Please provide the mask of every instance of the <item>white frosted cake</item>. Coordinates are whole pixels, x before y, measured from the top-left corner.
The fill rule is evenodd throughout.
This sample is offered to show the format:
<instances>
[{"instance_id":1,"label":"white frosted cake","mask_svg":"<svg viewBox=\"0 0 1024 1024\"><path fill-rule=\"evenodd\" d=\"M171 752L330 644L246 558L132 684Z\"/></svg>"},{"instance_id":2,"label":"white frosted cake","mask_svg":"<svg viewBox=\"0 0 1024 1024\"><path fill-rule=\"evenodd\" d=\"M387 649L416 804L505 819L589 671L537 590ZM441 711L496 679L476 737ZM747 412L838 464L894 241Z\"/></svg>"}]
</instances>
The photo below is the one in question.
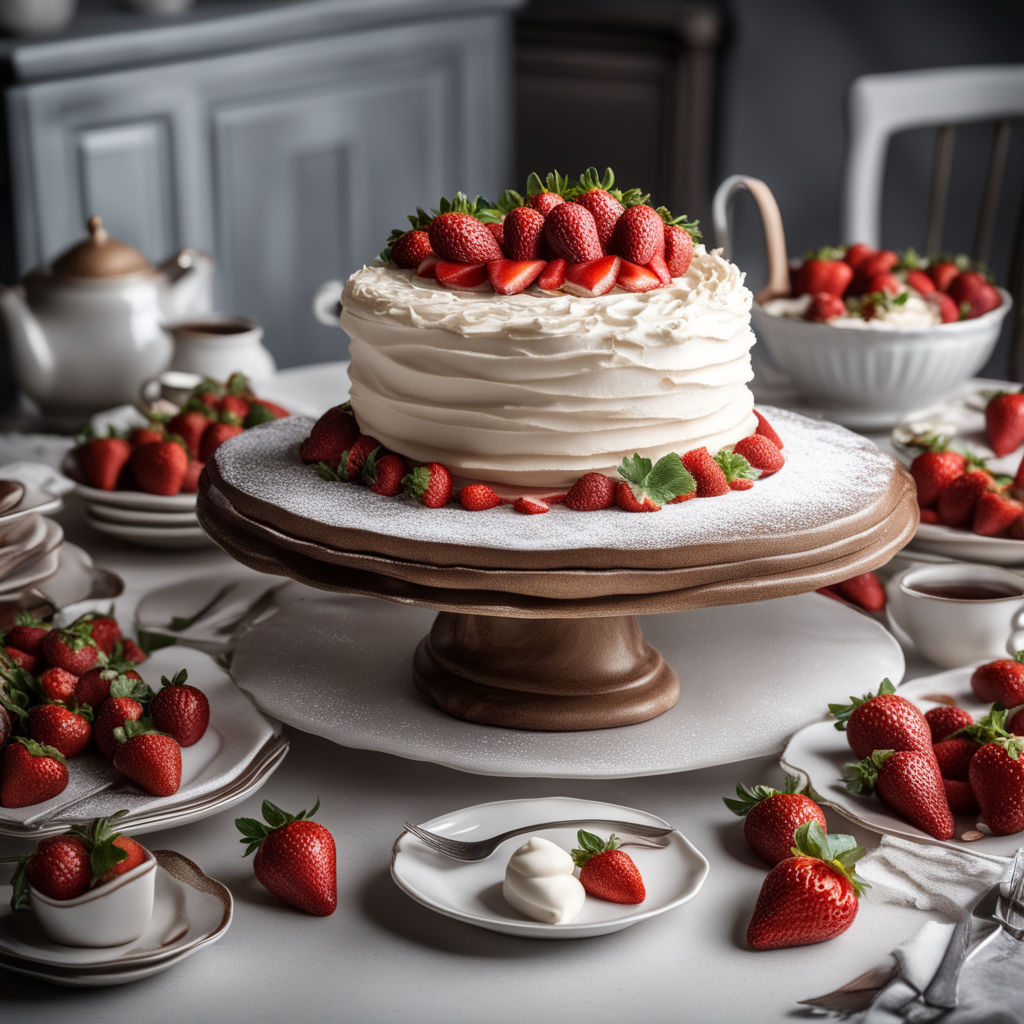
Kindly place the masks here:
<instances>
[{"instance_id":1,"label":"white frosted cake","mask_svg":"<svg viewBox=\"0 0 1024 1024\"><path fill-rule=\"evenodd\" d=\"M365 267L350 277L343 292L341 324L351 339L351 402L362 431L413 461L440 461L458 476L516 488L567 488L585 471L613 474L622 459L635 453L652 458L705 446L713 453L755 432L749 351L755 339L750 327L751 295L738 268L720 254L698 245L686 272L654 290L631 292L619 288L592 297L530 288L513 295L445 288L435 279L385 263Z\"/></svg>"}]
</instances>

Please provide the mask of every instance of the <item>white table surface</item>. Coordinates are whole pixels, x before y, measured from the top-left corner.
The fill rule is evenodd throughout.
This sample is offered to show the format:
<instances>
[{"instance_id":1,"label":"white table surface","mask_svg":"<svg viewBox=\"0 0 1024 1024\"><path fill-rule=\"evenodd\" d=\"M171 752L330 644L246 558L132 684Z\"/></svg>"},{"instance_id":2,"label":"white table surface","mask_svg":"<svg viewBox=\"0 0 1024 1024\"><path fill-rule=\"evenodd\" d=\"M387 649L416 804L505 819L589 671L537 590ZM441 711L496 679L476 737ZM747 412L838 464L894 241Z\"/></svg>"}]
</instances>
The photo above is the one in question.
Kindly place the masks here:
<instances>
[{"instance_id":1,"label":"white table surface","mask_svg":"<svg viewBox=\"0 0 1024 1024\"><path fill-rule=\"evenodd\" d=\"M268 1022L337 1020L346 1022L487 1020L490 1024L548 1023L595 1015L605 1019L687 1022L780 1021L804 1016L797 1000L825 993L886 960L888 951L915 932L927 917L919 911L862 900L858 918L848 933L826 944L769 952L749 952L742 938L766 869L746 850L740 821L721 802L739 782L779 784L783 777L772 757L674 775L588 782L481 777L387 755L342 748L292 729L292 750L262 791L235 808L194 824L147 835L147 846L183 852L234 892L235 920L224 939L162 974L130 985L106 990L65 989L0 971L0 1016L5 1021L62 1022L83 1011L104 1020ZM689 905L607 937L559 942L512 938L437 916L402 893L388 875L390 847L405 817L420 822L452 809L487 801L545 795L569 795L644 808L676 824L708 858L711 870L703 890ZM334 833L339 849L339 906L333 917L314 918L280 904L255 881L232 822L237 815L257 816L264 797L294 812L320 797L319 819ZM88 530L73 499L59 516L71 540L89 549L98 564L123 574L128 589L117 602L118 619L128 623L138 599L152 587L215 571L230 560L218 550L158 552L126 546ZM348 384L341 364L284 371L281 385L321 409L342 399ZM851 832L870 849L878 838L829 813L830 830ZM24 853L29 844L0 838L0 857ZM0 438L0 464L11 456L12 438ZM910 659L907 674L921 674L931 669Z\"/></svg>"}]
</instances>

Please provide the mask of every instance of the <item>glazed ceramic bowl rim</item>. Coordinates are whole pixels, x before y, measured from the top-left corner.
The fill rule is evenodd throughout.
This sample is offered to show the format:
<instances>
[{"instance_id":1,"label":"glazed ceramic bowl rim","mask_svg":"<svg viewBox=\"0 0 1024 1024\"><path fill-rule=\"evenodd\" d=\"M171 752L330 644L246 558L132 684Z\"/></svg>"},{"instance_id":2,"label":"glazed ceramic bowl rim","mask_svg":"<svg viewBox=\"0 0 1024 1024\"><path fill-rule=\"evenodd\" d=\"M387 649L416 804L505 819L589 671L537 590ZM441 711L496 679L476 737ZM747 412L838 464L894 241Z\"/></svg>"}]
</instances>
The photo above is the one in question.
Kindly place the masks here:
<instances>
[{"instance_id":1,"label":"glazed ceramic bowl rim","mask_svg":"<svg viewBox=\"0 0 1024 1024\"><path fill-rule=\"evenodd\" d=\"M69 900L57 900L42 893L29 883L31 899L56 909L67 909L81 906L116 891L150 871L155 871L157 862L151 851L144 847L145 859L140 864L119 876L110 882L90 889L81 895Z\"/></svg>"}]
</instances>

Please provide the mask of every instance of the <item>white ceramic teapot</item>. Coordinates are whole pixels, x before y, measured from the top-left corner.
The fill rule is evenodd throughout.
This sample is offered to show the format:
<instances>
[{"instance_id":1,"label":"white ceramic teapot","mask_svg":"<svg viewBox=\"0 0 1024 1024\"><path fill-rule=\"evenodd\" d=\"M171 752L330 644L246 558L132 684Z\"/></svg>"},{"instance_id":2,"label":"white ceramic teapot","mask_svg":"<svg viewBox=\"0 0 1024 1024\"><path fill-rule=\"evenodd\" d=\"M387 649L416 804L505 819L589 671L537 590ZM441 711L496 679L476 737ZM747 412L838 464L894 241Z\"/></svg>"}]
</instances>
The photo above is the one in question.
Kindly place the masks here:
<instances>
[{"instance_id":1,"label":"white ceramic teapot","mask_svg":"<svg viewBox=\"0 0 1024 1024\"><path fill-rule=\"evenodd\" d=\"M108 236L98 215L88 220L89 238L64 253L49 267L32 270L18 287L0 288L0 313L5 323L15 376L19 387L51 416L67 420L135 400L142 382L165 369L172 358L172 341L162 326L165 322L210 309L213 261L208 255L186 248L156 268L133 247Z\"/></svg>"}]
</instances>

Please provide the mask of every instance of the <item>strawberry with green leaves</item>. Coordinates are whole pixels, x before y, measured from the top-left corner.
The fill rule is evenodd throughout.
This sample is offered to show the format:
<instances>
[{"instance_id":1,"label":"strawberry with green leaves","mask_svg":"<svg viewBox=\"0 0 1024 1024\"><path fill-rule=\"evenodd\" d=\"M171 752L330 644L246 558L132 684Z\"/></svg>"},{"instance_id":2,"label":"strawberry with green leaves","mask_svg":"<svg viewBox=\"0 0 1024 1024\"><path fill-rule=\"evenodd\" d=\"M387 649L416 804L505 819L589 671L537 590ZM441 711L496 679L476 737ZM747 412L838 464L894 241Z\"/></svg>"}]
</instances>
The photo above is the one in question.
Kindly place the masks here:
<instances>
[{"instance_id":1,"label":"strawberry with green leaves","mask_svg":"<svg viewBox=\"0 0 1024 1024\"><path fill-rule=\"evenodd\" d=\"M94 717L93 734L97 748L107 759L112 759L120 741L116 735L116 730L123 727L127 721L138 721L144 716L146 708L153 696L152 691L139 679L133 679L125 675L117 675L109 685L108 695L99 705Z\"/></svg>"},{"instance_id":2,"label":"strawberry with green leaves","mask_svg":"<svg viewBox=\"0 0 1024 1024\"><path fill-rule=\"evenodd\" d=\"M332 482L341 482L358 481L367 458L380 450L380 444L376 439L368 435L359 435L348 450L343 451L336 466L323 462L316 463L316 472L322 479Z\"/></svg>"},{"instance_id":3,"label":"strawberry with green leaves","mask_svg":"<svg viewBox=\"0 0 1024 1024\"><path fill-rule=\"evenodd\" d=\"M754 950L778 949L827 941L843 933L853 924L866 883L856 875L854 864L866 852L850 835L826 833L817 821L799 826L794 836L793 855L777 864L764 879L746 934L747 945Z\"/></svg>"},{"instance_id":4,"label":"strawberry with green leaves","mask_svg":"<svg viewBox=\"0 0 1024 1024\"><path fill-rule=\"evenodd\" d=\"M51 667L62 669L77 677L92 668L102 660L103 655L92 635L91 624L85 621L77 622L66 628L50 630L44 639L41 648L43 656Z\"/></svg>"},{"instance_id":5,"label":"strawberry with green leaves","mask_svg":"<svg viewBox=\"0 0 1024 1024\"><path fill-rule=\"evenodd\" d=\"M504 255L498 243L481 218L487 202L478 196L475 202L462 193L458 192L452 200L442 199L437 213L430 222L427 231L433 252L442 261L466 264L481 264L493 260L503 259Z\"/></svg>"},{"instance_id":6,"label":"strawberry with green leaves","mask_svg":"<svg viewBox=\"0 0 1024 1024\"><path fill-rule=\"evenodd\" d=\"M577 834L578 847L570 851L573 861L579 869L579 881L589 895L613 903L632 905L641 904L646 899L646 889L640 872L632 858L619 848L620 842L614 834L604 841L596 835L580 829Z\"/></svg>"},{"instance_id":7,"label":"strawberry with green leaves","mask_svg":"<svg viewBox=\"0 0 1024 1024\"><path fill-rule=\"evenodd\" d=\"M0 765L0 807L15 808L33 805L53 798L65 790L70 779L63 754L54 748L43 745L29 738L18 736L4 748L2 761Z\"/></svg>"},{"instance_id":8,"label":"strawberry with green leaves","mask_svg":"<svg viewBox=\"0 0 1024 1024\"><path fill-rule=\"evenodd\" d=\"M681 457L682 464L695 481L697 498L719 496L729 493L731 489L726 475L715 458L705 446L685 452Z\"/></svg>"},{"instance_id":9,"label":"strawberry with green leaves","mask_svg":"<svg viewBox=\"0 0 1024 1024\"><path fill-rule=\"evenodd\" d=\"M391 453L384 454L378 457L376 449L365 460L360 473L360 481L375 493L387 497L393 497L402 490L402 482L407 472L407 464L401 456Z\"/></svg>"},{"instance_id":10,"label":"strawberry with green leaves","mask_svg":"<svg viewBox=\"0 0 1024 1024\"><path fill-rule=\"evenodd\" d=\"M151 442L140 446L133 451L130 460L130 469L137 485L144 492L156 495L171 496L180 493L187 472L189 461L189 453L185 442L179 438L169 438L163 441ZM208 426L201 442L201 450L210 429Z\"/></svg>"},{"instance_id":11,"label":"strawberry with green leaves","mask_svg":"<svg viewBox=\"0 0 1024 1024\"><path fill-rule=\"evenodd\" d=\"M988 400L985 410L985 430L987 439L995 454L1000 457L1016 451L1024 442L1024 392L999 392Z\"/></svg>"},{"instance_id":12,"label":"strawberry with green leaves","mask_svg":"<svg viewBox=\"0 0 1024 1024\"><path fill-rule=\"evenodd\" d=\"M848 704L828 704L828 711L836 719L835 728L846 733L849 746L858 758L867 758L876 750L920 750L931 754L932 743L929 725L920 710L907 699L895 693L895 688L887 677L882 682L877 692L858 697L851 696Z\"/></svg>"},{"instance_id":13,"label":"strawberry with green leaves","mask_svg":"<svg viewBox=\"0 0 1024 1024\"><path fill-rule=\"evenodd\" d=\"M241 833L246 856L255 853L253 867L257 878L269 892L290 905L316 916L328 916L335 911L337 904L337 875L335 842L329 830L311 819L320 807L318 799L310 811L300 811L297 815L288 814L266 799L262 805L263 822L253 818L237 818L234 823Z\"/></svg>"},{"instance_id":14,"label":"strawberry with green leaves","mask_svg":"<svg viewBox=\"0 0 1024 1024\"><path fill-rule=\"evenodd\" d=\"M453 489L451 473L445 466L439 463L429 463L414 468L401 479L402 488L407 495L419 501L428 508L439 508L448 504L451 499Z\"/></svg>"},{"instance_id":15,"label":"strawberry with green leaves","mask_svg":"<svg viewBox=\"0 0 1024 1024\"><path fill-rule=\"evenodd\" d=\"M300 445L300 457L304 463L314 463L323 462L329 465L337 465L342 456L353 444L361 434L348 402L329 409L316 421L309 436Z\"/></svg>"},{"instance_id":16,"label":"strawberry with green leaves","mask_svg":"<svg viewBox=\"0 0 1024 1024\"><path fill-rule=\"evenodd\" d=\"M113 764L116 770L144 790L154 796L171 796L180 788L182 766L181 747L174 738L155 729L151 719L144 718L136 721L128 720L121 727L114 729L114 736L120 742L113 755Z\"/></svg>"},{"instance_id":17,"label":"strawberry with green leaves","mask_svg":"<svg viewBox=\"0 0 1024 1024\"><path fill-rule=\"evenodd\" d=\"M807 252L801 266L796 272L794 279L794 293L816 295L824 293L841 298L846 292L854 277L853 268L843 259L844 251L833 246Z\"/></svg>"},{"instance_id":18,"label":"strawberry with green leaves","mask_svg":"<svg viewBox=\"0 0 1024 1024\"><path fill-rule=\"evenodd\" d=\"M990 714L964 731L967 736L980 744L969 764L968 779L986 824L994 835L1012 835L1024 830L1024 737L1011 734L1006 728L1007 710L994 707Z\"/></svg>"},{"instance_id":19,"label":"strawberry with green leaves","mask_svg":"<svg viewBox=\"0 0 1024 1024\"><path fill-rule=\"evenodd\" d=\"M88 437L83 435L81 442L75 450L75 459L79 470L85 483L97 489L111 491L116 489L122 472L130 460L132 453L132 446L126 439L116 436L112 427L110 437Z\"/></svg>"},{"instance_id":20,"label":"strawberry with green leaves","mask_svg":"<svg viewBox=\"0 0 1024 1024\"><path fill-rule=\"evenodd\" d=\"M187 670L182 669L172 677L161 676L161 686L149 703L149 711L156 729L171 736L183 747L192 746L202 738L208 727L210 716L210 707L208 699L202 691L189 683Z\"/></svg>"},{"instance_id":21,"label":"strawberry with green leaves","mask_svg":"<svg viewBox=\"0 0 1024 1024\"><path fill-rule=\"evenodd\" d=\"M572 185L569 177L554 169L542 179L536 172L531 172L527 178L526 189L529 205L546 216L555 207L565 202L565 196L569 191Z\"/></svg>"},{"instance_id":22,"label":"strawberry with green leaves","mask_svg":"<svg viewBox=\"0 0 1024 1024\"><path fill-rule=\"evenodd\" d=\"M658 511L666 504L681 496L694 493L697 486L695 480L684 467L677 454L669 453L652 464L651 460L637 454L623 459L618 469L619 474L623 479L616 484L615 495L616 504L625 511L636 512Z\"/></svg>"},{"instance_id":23,"label":"strawberry with green leaves","mask_svg":"<svg viewBox=\"0 0 1024 1024\"><path fill-rule=\"evenodd\" d=\"M15 619L14 624L3 636L3 645L12 647L28 655L36 656L41 653L43 641L51 628L50 624L32 616L26 612L19 612Z\"/></svg>"},{"instance_id":24,"label":"strawberry with green leaves","mask_svg":"<svg viewBox=\"0 0 1024 1024\"><path fill-rule=\"evenodd\" d=\"M796 830L802 825L815 821L827 831L826 819L819 805L808 795L806 787L799 789L799 780L787 774L783 790L761 785L751 787L741 784L736 787L736 798L723 798L725 805L735 814L744 818L744 837L752 852L771 867L791 856Z\"/></svg>"},{"instance_id":25,"label":"strawberry with green leaves","mask_svg":"<svg viewBox=\"0 0 1024 1024\"><path fill-rule=\"evenodd\" d=\"M29 736L42 745L56 749L66 758L72 758L82 753L89 745L93 735L92 710L88 705L68 704L50 702L36 705L29 709L27 722Z\"/></svg>"}]
</instances>

